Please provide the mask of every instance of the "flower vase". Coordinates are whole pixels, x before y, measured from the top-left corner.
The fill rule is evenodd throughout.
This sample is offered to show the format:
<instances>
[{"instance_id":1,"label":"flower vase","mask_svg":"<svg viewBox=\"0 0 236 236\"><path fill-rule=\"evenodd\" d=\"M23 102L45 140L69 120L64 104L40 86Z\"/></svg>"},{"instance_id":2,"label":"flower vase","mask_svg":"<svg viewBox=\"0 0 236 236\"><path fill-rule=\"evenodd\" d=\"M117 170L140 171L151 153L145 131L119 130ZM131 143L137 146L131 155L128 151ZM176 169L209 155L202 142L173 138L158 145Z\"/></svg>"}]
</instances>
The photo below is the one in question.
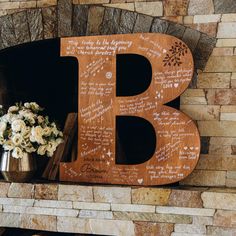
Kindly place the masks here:
<instances>
[{"instance_id":1,"label":"flower vase","mask_svg":"<svg viewBox=\"0 0 236 236\"><path fill-rule=\"evenodd\" d=\"M0 163L0 170L5 180L11 182L26 182L32 179L36 171L36 162L34 157L29 153L23 157L18 159L12 157L12 151L3 151Z\"/></svg>"}]
</instances>

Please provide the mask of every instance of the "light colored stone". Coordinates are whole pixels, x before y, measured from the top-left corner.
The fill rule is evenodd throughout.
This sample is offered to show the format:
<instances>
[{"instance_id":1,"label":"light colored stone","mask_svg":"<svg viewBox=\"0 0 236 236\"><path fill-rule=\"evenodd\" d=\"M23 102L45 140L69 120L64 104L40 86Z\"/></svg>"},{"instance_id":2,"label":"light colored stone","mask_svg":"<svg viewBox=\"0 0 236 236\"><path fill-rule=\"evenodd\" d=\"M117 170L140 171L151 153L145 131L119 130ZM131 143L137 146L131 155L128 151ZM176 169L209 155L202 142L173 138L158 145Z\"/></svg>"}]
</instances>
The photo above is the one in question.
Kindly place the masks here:
<instances>
[{"instance_id":1,"label":"light colored stone","mask_svg":"<svg viewBox=\"0 0 236 236\"><path fill-rule=\"evenodd\" d=\"M87 210L81 210L79 213L79 218L83 218L96 219L113 219L113 213L110 211L103 211Z\"/></svg>"},{"instance_id":2,"label":"light colored stone","mask_svg":"<svg viewBox=\"0 0 236 236\"><path fill-rule=\"evenodd\" d=\"M206 105L207 103L206 98L204 97L185 97L181 96L180 99L180 104L185 105Z\"/></svg>"},{"instance_id":3,"label":"light colored stone","mask_svg":"<svg viewBox=\"0 0 236 236\"><path fill-rule=\"evenodd\" d=\"M26 212L26 208L28 207L24 206L16 206L8 205L4 205L3 208L3 212L10 213L18 213L22 214Z\"/></svg>"},{"instance_id":4,"label":"light colored stone","mask_svg":"<svg viewBox=\"0 0 236 236\"><path fill-rule=\"evenodd\" d=\"M206 65L205 71L208 72L235 72L236 70L236 56L231 56L217 57L214 56L210 57Z\"/></svg>"},{"instance_id":5,"label":"light colored stone","mask_svg":"<svg viewBox=\"0 0 236 236\"><path fill-rule=\"evenodd\" d=\"M223 157L215 154L210 150L209 149L210 155L207 155L201 154L200 158L195 169L198 170L222 170L223 168ZM210 147L211 149L211 146Z\"/></svg>"},{"instance_id":6,"label":"light colored stone","mask_svg":"<svg viewBox=\"0 0 236 236\"><path fill-rule=\"evenodd\" d=\"M205 94L203 89L186 89L182 95L180 96L185 97L205 97Z\"/></svg>"},{"instance_id":7,"label":"light colored stone","mask_svg":"<svg viewBox=\"0 0 236 236\"><path fill-rule=\"evenodd\" d=\"M230 193L223 193L209 192L205 192L203 193L202 194L203 206L206 208L222 209L227 210L236 210L236 194Z\"/></svg>"},{"instance_id":8,"label":"light colored stone","mask_svg":"<svg viewBox=\"0 0 236 236\"><path fill-rule=\"evenodd\" d=\"M109 0L78 0L78 4L96 4L109 3Z\"/></svg>"},{"instance_id":9,"label":"light colored stone","mask_svg":"<svg viewBox=\"0 0 236 236\"><path fill-rule=\"evenodd\" d=\"M207 235L218 236L235 236L235 228L227 228L223 227L225 228L220 227L211 226L207 227Z\"/></svg>"},{"instance_id":10,"label":"light colored stone","mask_svg":"<svg viewBox=\"0 0 236 236\"><path fill-rule=\"evenodd\" d=\"M34 1L26 1L24 2L20 2L19 8L23 9L32 8L36 8L36 3L38 2Z\"/></svg>"},{"instance_id":11,"label":"light colored stone","mask_svg":"<svg viewBox=\"0 0 236 236\"><path fill-rule=\"evenodd\" d=\"M223 120L228 121L236 121L236 113L221 113L220 118L220 120L225 121Z\"/></svg>"},{"instance_id":12,"label":"light colored stone","mask_svg":"<svg viewBox=\"0 0 236 236\"><path fill-rule=\"evenodd\" d=\"M217 146L226 145L236 145L236 138L228 137L211 137L210 142L210 144L219 145ZM220 108L222 109L225 107L223 106Z\"/></svg>"},{"instance_id":13,"label":"light colored stone","mask_svg":"<svg viewBox=\"0 0 236 236\"><path fill-rule=\"evenodd\" d=\"M146 205L130 204L111 204L111 210L114 211L119 211L136 212L153 212L154 214L155 210L155 206Z\"/></svg>"},{"instance_id":14,"label":"light colored stone","mask_svg":"<svg viewBox=\"0 0 236 236\"><path fill-rule=\"evenodd\" d=\"M212 54L212 56L232 56L233 54L233 48L231 47L227 48L214 48Z\"/></svg>"},{"instance_id":15,"label":"light colored stone","mask_svg":"<svg viewBox=\"0 0 236 236\"><path fill-rule=\"evenodd\" d=\"M26 199L10 198L0 198L0 204L7 205L23 206L33 206L34 202L34 199Z\"/></svg>"},{"instance_id":16,"label":"light colored stone","mask_svg":"<svg viewBox=\"0 0 236 236\"><path fill-rule=\"evenodd\" d=\"M175 232L183 233L194 234L205 234L206 232L206 226L202 225L198 225L184 224L175 224L174 229Z\"/></svg>"},{"instance_id":17,"label":"light colored stone","mask_svg":"<svg viewBox=\"0 0 236 236\"><path fill-rule=\"evenodd\" d=\"M188 15L208 15L213 13L214 11L214 6L212 0L190 0L188 10Z\"/></svg>"},{"instance_id":18,"label":"light colored stone","mask_svg":"<svg viewBox=\"0 0 236 236\"><path fill-rule=\"evenodd\" d=\"M1 10L18 9L19 7L19 2L0 2L0 8Z\"/></svg>"},{"instance_id":19,"label":"light colored stone","mask_svg":"<svg viewBox=\"0 0 236 236\"><path fill-rule=\"evenodd\" d=\"M193 225L213 225L213 217L197 216L193 216Z\"/></svg>"},{"instance_id":20,"label":"light colored stone","mask_svg":"<svg viewBox=\"0 0 236 236\"><path fill-rule=\"evenodd\" d=\"M227 178L234 179L236 179L236 171L227 171Z\"/></svg>"},{"instance_id":21,"label":"light colored stone","mask_svg":"<svg viewBox=\"0 0 236 236\"><path fill-rule=\"evenodd\" d=\"M132 189L132 204L141 204L158 205L167 205L171 191L170 189L152 188L138 188L136 189Z\"/></svg>"},{"instance_id":22,"label":"light colored stone","mask_svg":"<svg viewBox=\"0 0 236 236\"><path fill-rule=\"evenodd\" d=\"M70 209L60 209L52 208L34 207L27 207L26 212L28 214L43 215L60 216L77 217L79 213L79 211L78 210Z\"/></svg>"},{"instance_id":23,"label":"light colored stone","mask_svg":"<svg viewBox=\"0 0 236 236\"><path fill-rule=\"evenodd\" d=\"M223 113L236 113L236 106L234 105L228 105L226 106L221 106L220 112Z\"/></svg>"},{"instance_id":24,"label":"light colored stone","mask_svg":"<svg viewBox=\"0 0 236 236\"><path fill-rule=\"evenodd\" d=\"M62 201L46 200L35 200L34 205L36 207L40 207L55 208L72 208L72 202L68 201Z\"/></svg>"},{"instance_id":25,"label":"light colored stone","mask_svg":"<svg viewBox=\"0 0 236 236\"><path fill-rule=\"evenodd\" d=\"M227 178L226 181L226 187L233 188L235 188L236 186L236 179Z\"/></svg>"},{"instance_id":26,"label":"light colored stone","mask_svg":"<svg viewBox=\"0 0 236 236\"><path fill-rule=\"evenodd\" d=\"M0 227L8 227L19 228L20 226L20 216L19 214L7 213L0 213Z\"/></svg>"},{"instance_id":27,"label":"light colored stone","mask_svg":"<svg viewBox=\"0 0 236 236\"><path fill-rule=\"evenodd\" d=\"M236 213L235 211L231 211L217 210L217 211L214 217L213 223L215 226L228 227L232 227L236 228Z\"/></svg>"},{"instance_id":28,"label":"light colored stone","mask_svg":"<svg viewBox=\"0 0 236 236\"><path fill-rule=\"evenodd\" d=\"M222 16L221 21L224 22L232 22L236 21L236 14L234 13L232 14L222 14Z\"/></svg>"},{"instance_id":29,"label":"light colored stone","mask_svg":"<svg viewBox=\"0 0 236 236\"><path fill-rule=\"evenodd\" d=\"M226 146L228 145L223 146L213 145L214 144L210 145L209 150L209 154L211 154L213 159L214 159L214 155L231 155L232 151L232 150L231 146Z\"/></svg>"},{"instance_id":30,"label":"light colored stone","mask_svg":"<svg viewBox=\"0 0 236 236\"><path fill-rule=\"evenodd\" d=\"M156 207L156 213L167 214L187 215L200 216L213 216L215 212L215 210L211 209L196 208L192 208L176 207L167 207L160 206Z\"/></svg>"},{"instance_id":31,"label":"light colored stone","mask_svg":"<svg viewBox=\"0 0 236 236\"><path fill-rule=\"evenodd\" d=\"M201 136L226 136L231 137L235 135L236 131L236 123L233 121L198 121L198 126Z\"/></svg>"},{"instance_id":32,"label":"light colored stone","mask_svg":"<svg viewBox=\"0 0 236 236\"><path fill-rule=\"evenodd\" d=\"M115 4L104 4L103 6L115 8L117 8L130 11L134 11L134 3L119 3Z\"/></svg>"},{"instance_id":33,"label":"light colored stone","mask_svg":"<svg viewBox=\"0 0 236 236\"><path fill-rule=\"evenodd\" d=\"M164 5L164 15L167 16L183 16L187 15L188 0L165 0L163 1Z\"/></svg>"},{"instance_id":34,"label":"light colored stone","mask_svg":"<svg viewBox=\"0 0 236 236\"><path fill-rule=\"evenodd\" d=\"M8 190L10 186L10 183L8 183L0 182L0 197L4 197L2 198L7 197Z\"/></svg>"},{"instance_id":35,"label":"light colored stone","mask_svg":"<svg viewBox=\"0 0 236 236\"><path fill-rule=\"evenodd\" d=\"M187 26L193 29L204 33L210 36L214 37L216 36L217 28L217 24L219 23L212 22L210 23L195 23L188 25Z\"/></svg>"},{"instance_id":36,"label":"light colored stone","mask_svg":"<svg viewBox=\"0 0 236 236\"><path fill-rule=\"evenodd\" d=\"M76 201L80 201L93 202L93 196L92 187L88 186L70 185L59 185L58 194L58 200L63 200Z\"/></svg>"},{"instance_id":37,"label":"light colored stone","mask_svg":"<svg viewBox=\"0 0 236 236\"><path fill-rule=\"evenodd\" d=\"M57 217L57 231L59 232L76 233L92 233L90 229L89 228L89 220L87 219L83 219L71 217Z\"/></svg>"},{"instance_id":38,"label":"light colored stone","mask_svg":"<svg viewBox=\"0 0 236 236\"><path fill-rule=\"evenodd\" d=\"M194 15L193 22L194 23L208 23L215 22L219 22L221 18L221 15L219 14L214 14L210 15Z\"/></svg>"},{"instance_id":39,"label":"light colored stone","mask_svg":"<svg viewBox=\"0 0 236 236\"><path fill-rule=\"evenodd\" d=\"M219 114L220 106L204 105L182 105L181 103L180 110L189 116L194 120L219 120Z\"/></svg>"},{"instance_id":40,"label":"light colored stone","mask_svg":"<svg viewBox=\"0 0 236 236\"><path fill-rule=\"evenodd\" d=\"M216 47L235 47L236 45L236 39L218 39L216 45Z\"/></svg>"},{"instance_id":41,"label":"light colored stone","mask_svg":"<svg viewBox=\"0 0 236 236\"><path fill-rule=\"evenodd\" d=\"M102 210L107 211L105 210L110 210L111 208L110 204L106 203L95 203L79 202L73 202L73 208L75 209L79 209L94 210Z\"/></svg>"},{"instance_id":42,"label":"light colored stone","mask_svg":"<svg viewBox=\"0 0 236 236\"><path fill-rule=\"evenodd\" d=\"M104 202L111 203L131 203L131 188L127 187L95 187L93 188L94 196L94 200L95 202L104 203Z\"/></svg>"},{"instance_id":43,"label":"light colored stone","mask_svg":"<svg viewBox=\"0 0 236 236\"><path fill-rule=\"evenodd\" d=\"M57 231L57 220L56 216L37 215L34 215L25 214L21 215L21 223L20 228L33 229L37 230L50 231Z\"/></svg>"},{"instance_id":44,"label":"light colored stone","mask_svg":"<svg viewBox=\"0 0 236 236\"><path fill-rule=\"evenodd\" d=\"M57 0L37 0L37 7L41 8L42 7L54 6L57 5Z\"/></svg>"},{"instance_id":45,"label":"light colored stone","mask_svg":"<svg viewBox=\"0 0 236 236\"><path fill-rule=\"evenodd\" d=\"M203 186L225 186L226 178L226 171L218 171L200 170L194 170L190 175L180 182L181 185Z\"/></svg>"},{"instance_id":46,"label":"light colored stone","mask_svg":"<svg viewBox=\"0 0 236 236\"><path fill-rule=\"evenodd\" d=\"M193 16L184 16L183 22L186 26L187 25L193 24Z\"/></svg>"},{"instance_id":47,"label":"light colored stone","mask_svg":"<svg viewBox=\"0 0 236 236\"><path fill-rule=\"evenodd\" d=\"M57 200L58 198L58 185L56 184L36 184L35 187L35 199L42 199L53 200Z\"/></svg>"},{"instance_id":48,"label":"light colored stone","mask_svg":"<svg viewBox=\"0 0 236 236\"><path fill-rule=\"evenodd\" d=\"M235 79L231 79L231 88L236 88L236 80Z\"/></svg>"},{"instance_id":49,"label":"light colored stone","mask_svg":"<svg viewBox=\"0 0 236 236\"><path fill-rule=\"evenodd\" d=\"M231 74L229 73L201 73L198 75L197 86L199 88L230 88L230 80Z\"/></svg>"},{"instance_id":50,"label":"light colored stone","mask_svg":"<svg viewBox=\"0 0 236 236\"><path fill-rule=\"evenodd\" d=\"M236 38L236 22L227 22L223 23L219 23L218 28L217 38Z\"/></svg>"},{"instance_id":51,"label":"light colored stone","mask_svg":"<svg viewBox=\"0 0 236 236\"><path fill-rule=\"evenodd\" d=\"M33 198L34 196L34 186L33 184L19 183L11 183L11 184L8 191L8 197L19 198Z\"/></svg>"},{"instance_id":52,"label":"light colored stone","mask_svg":"<svg viewBox=\"0 0 236 236\"><path fill-rule=\"evenodd\" d=\"M135 2L135 11L139 13L148 15L153 16L163 16L163 3L160 1L156 1L154 2Z\"/></svg>"},{"instance_id":53,"label":"light colored stone","mask_svg":"<svg viewBox=\"0 0 236 236\"><path fill-rule=\"evenodd\" d=\"M208 236L205 234L196 234L190 233L192 234L186 233L181 233L183 232L180 233L174 232L170 235L173 236Z\"/></svg>"}]
</instances>

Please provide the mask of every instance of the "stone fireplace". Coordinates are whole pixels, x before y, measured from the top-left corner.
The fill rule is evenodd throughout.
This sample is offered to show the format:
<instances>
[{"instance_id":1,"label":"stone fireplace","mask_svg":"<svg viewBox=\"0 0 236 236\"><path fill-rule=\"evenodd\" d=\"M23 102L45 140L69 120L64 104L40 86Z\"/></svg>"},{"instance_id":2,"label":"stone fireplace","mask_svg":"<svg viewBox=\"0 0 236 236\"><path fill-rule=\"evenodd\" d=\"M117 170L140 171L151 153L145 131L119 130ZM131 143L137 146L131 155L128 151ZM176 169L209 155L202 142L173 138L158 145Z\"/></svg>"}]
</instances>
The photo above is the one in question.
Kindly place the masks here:
<instances>
[{"instance_id":1,"label":"stone fireplace","mask_svg":"<svg viewBox=\"0 0 236 236\"><path fill-rule=\"evenodd\" d=\"M7 104L20 100L39 99L49 112L63 125L66 113L77 110L77 92L75 88L77 84L77 62L72 58L59 58L59 37L147 32L154 32L172 35L184 41L192 51L195 64L195 73L191 85L180 98L180 109L196 121L201 135L202 146L200 159L195 171L177 186L145 187L110 186L55 183L46 183L39 180L33 183L12 183L0 182L0 228L17 228L57 232L108 235L170 235L174 236L203 235L236 235L235 214L236 207L235 154L235 70L236 66L235 61L235 16L236 8L234 0L180 0L146 1L90 0L86 1L80 0L61 0L57 2L40 0L34 1L0 3L5 8L0 19L0 44L1 80L0 103ZM40 91L45 89L38 84L43 81L48 82L47 92L48 97L40 95ZM28 51L28 61L22 61L20 56ZM60 83L66 78L72 78L68 83ZM17 81L17 73L25 80ZM14 8L12 3L19 3L19 8ZM39 86L38 93L33 91L35 86ZM33 66L26 66L34 58ZM44 53L47 60L42 61ZM58 68L57 74L52 68ZM57 85L57 92L52 91ZM39 51L42 56L37 58ZM59 106L64 102L65 106Z\"/></svg>"}]
</instances>

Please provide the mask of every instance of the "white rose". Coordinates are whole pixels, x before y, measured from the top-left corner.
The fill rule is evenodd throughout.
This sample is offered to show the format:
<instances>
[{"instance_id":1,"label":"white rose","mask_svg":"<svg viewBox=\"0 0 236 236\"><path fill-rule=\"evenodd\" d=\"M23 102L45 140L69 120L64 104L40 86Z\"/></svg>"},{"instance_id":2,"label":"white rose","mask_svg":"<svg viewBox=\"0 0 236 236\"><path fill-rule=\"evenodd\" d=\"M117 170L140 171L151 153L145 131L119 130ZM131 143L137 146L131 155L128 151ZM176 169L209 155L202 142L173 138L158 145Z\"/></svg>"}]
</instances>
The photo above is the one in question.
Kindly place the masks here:
<instances>
[{"instance_id":1,"label":"white rose","mask_svg":"<svg viewBox=\"0 0 236 236\"><path fill-rule=\"evenodd\" d=\"M17 158L15 159L23 158L24 154L22 150L20 149L22 148L16 147L15 147L12 153L12 157Z\"/></svg>"},{"instance_id":2,"label":"white rose","mask_svg":"<svg viewBox=\"0 0 236 236\"><path fill-rule=\"evenodd\" d=\"M38 116L37 118L38 120L39 125L40 124L44 122L44 117L42 116Z\"/></svg>"},{"instance_id":3,"label":"white rose","mask_svg":"<svg viewBox=\"0 0 236 236\"><path fill-rule=\"evenodd\" d=\"M27 121L29 121L30 124L35 124L34 114L32 113L25 113L24 116Z\"/></svg>"},{"instance_id":4,"label":"white rose","mask_svg":"<svg viewBox=\"0 0 236 236\"><path fill-rule=\"evenodd\" d=\"M55 141L57 145L57 146L63 142L63 139L61 138L57 138Z\"/></svg>"},{"instance_id":5,"label":"white rose","mask_svg":"<svg viewBox=\"0 0 236 236\"><path fill-rule=\"evenodd\" d=\"M26 102L25 104L24 102L24 106L27 108L30 108L30 103Z\"/></svg>"},{"instance_id":6,"label":"white rose","mask_svg":"<svg viewBox=\"0 0 236 236\"><path fill-rule=\"evenodd\" d=\"M11 123L11 120L13 116L14 115L10 113L8 114L4 114L6 115L2 116L2 121L3 121L7 123Z\"/></svg>"},{"instance_id":7,"label":"white rose","mask_svg":"<svg viewBox=\"0 0 236 236\"><path fill-rule=\"evenodd\" d=\"M3 146L4 150L9 151L13 150L15 146L14 145L11 140L7 140L4 144Z\"/></svg>"},{"instance_id":8,"label":"white rose","mask_svg":"<svg viewBox=\"0 0 236 236\"><path fill-rule=\"evenodd\" d=\"M2 121L0 123L0 133L2 133L6 130L7 126L6 122Z\"/></svg>"},{"instance_id":9,"label":"white rose","mask_svg":"<svg viewBox=\"0 0 236 236\"><path fill-rule=\"evenodd\" d=\"M18 146L21 145L21 144L23 140L23 136L22 138L21 134L17 134L19 133L15 134L12 138L12 141L14 145Z\"/></svg>"},{"instance_id":10,"label":"white rose","mask_svg":"<svg viewBox=\"0 0 236 236\"><path fill-rule=\"evenodd\" d=\"M46 136L50 136L52 132L52 129L51 128L47 126L47 128L46 126L43 130L44 134L42 135Z\"/></svg>"},{"instance_id":11,"label":"white rose","mask_svg":"<svg viewBox=\"0 0 236 236\"><path fill-rule=\"evenodd\" d=\"M39 111L40 110L40 106L35 102L31 102L30 105L32 110Z\"/></svg>"},{"instance_id":12,"label":"white rose","mask_svg":"<svg viewBox=\"0 0 236 236\"><path fill-rule=\"evenodd\" d=\"M22 120L14 120L11 125L12 131L14 132L18 132L24 129L25 129L26 126L24 121Z\"/></svg>"},{"instance_id":13,"label":"white rose","mask_svg":"<svg viewBox=\"0 0 236 236\"><path fill-rule=\"evenodd\" d=\"M33 127L31 130L30 141L32 142L36 142L40 144L45 144L45 141L42 136L43 136L43 130L41 126L35 126L37 127Z\"/></svg>"},{"instance_id":14,"label":"white rose","mask_svg":"<svg viewBox=\"0 0 236 236\"><path fill-rule=\"evenodd\" d=\"M55 142L50 141L49 143L48 141L47 150L47 156L51 157L51 155L52 157L54 152L55 152L57 145Z\"/></svg>"},{"instance_id":15,"label":"white rose","mask_svg":"<svg viewBox=\"0 0 236 236\"><path fill-rule=\"evenodd\" d=\"M37 151L37 154L41 155L45 155L45 154L47 150L47 145L43 145L39 146L39 147Z\"/></svg>"},{"instance_id":16,"label":"white rose","mask_svg":"<svg viewBox=\"0 0 236 236\"><path fill-rule=\"evenodd\" d=\"M17 112L19 109L19 107L15 106L11 106L10 108L9 106L8 113L10 113Z\"/></svg>"},{"instance_id":17,"label":"white rose","mask_svg":"<svg viewBox=\"0 0 236 236\"><path fill-rule=\"evenodd\" d=\"M26 127L23 129L22 129L21 133L24 139L28 139L30 136L31 132L31 128L27 126L28 127Z\"/></svg>"},{"instance_id":18,"label":"white rose","mask_svg":"<svg viewBox=\"0 0 236 236\"><path fill-rule=\"evenodd\" d=\"M27 153L31 153L36 151L36 149L32 146L28 147L25 148L25 149Z\"/></svg>"}]
</instances>

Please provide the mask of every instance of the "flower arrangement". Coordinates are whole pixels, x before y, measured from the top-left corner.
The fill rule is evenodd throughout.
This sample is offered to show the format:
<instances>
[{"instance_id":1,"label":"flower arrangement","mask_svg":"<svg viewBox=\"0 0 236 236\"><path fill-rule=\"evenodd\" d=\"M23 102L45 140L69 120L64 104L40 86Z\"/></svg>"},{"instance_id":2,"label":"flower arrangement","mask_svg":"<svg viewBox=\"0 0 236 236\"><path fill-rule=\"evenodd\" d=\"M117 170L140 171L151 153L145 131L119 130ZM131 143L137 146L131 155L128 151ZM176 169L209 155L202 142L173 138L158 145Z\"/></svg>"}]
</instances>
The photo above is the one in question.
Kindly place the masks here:
<instances>
[{"instance_id":1,"label":"flower arrangement","mask_svg":"<svg viewBox=\"0 0 236 236\"><path fill-rule=\"evenodd\" d=\"M36 153L40 155L45 155L51 157L59 144L63 141L63 135L61 131L59 131L55 123L56 122L50 122L47 116L40 115L40 113L43 109L37 103L33 102L23 104L19 103L9 108L6 114L4 115L2 105L0 108L0 143L5 151L12 151L12 156L15 158L22 158L25 154L30 153Z\"/></svg>"}]
</instances>

